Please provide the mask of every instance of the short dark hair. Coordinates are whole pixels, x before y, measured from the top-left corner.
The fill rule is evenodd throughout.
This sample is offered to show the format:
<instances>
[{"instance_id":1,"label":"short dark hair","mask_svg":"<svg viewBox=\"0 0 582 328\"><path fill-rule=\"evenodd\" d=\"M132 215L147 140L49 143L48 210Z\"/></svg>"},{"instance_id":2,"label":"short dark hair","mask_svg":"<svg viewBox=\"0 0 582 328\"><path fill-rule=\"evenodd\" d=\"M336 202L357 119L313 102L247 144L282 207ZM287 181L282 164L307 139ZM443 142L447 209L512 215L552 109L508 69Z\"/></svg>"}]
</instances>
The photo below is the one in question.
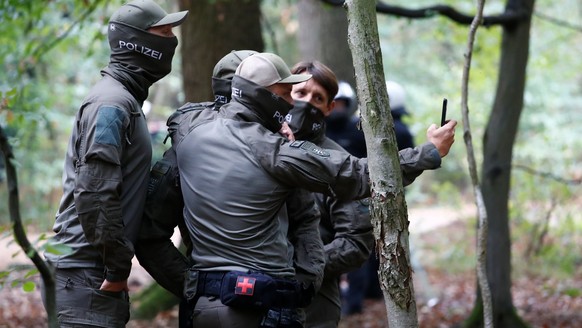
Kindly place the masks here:
<instances>
[{"instance_id":1,"label":"short dark hair","mask_svg":"<svg viewBox=\"0 0 582 328\"><path fill-rule=\"evenodd\" d=\"M332 70L321 62L314 60L316 61L302 61L294 65L291 70L292 74L300 74L307 73L312 75L312 79L322 86L328 94L328 103L331 103L338 91L338 81L336 76Z\"/></svg>"}]
</instances>

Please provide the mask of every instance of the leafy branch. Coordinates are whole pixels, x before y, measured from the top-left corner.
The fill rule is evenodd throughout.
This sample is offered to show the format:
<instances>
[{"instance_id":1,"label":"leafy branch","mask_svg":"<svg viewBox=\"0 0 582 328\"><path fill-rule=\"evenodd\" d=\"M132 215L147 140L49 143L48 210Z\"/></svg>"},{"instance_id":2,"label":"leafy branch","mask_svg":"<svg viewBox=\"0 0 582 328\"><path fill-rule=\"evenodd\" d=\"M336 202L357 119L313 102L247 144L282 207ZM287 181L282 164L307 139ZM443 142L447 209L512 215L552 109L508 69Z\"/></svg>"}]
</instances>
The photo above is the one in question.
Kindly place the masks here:
<instances>
[{"instance_id":1,"label":"leafy branch","mask_svg":"<svg viewBox=\"0 0 582 328\"><path fill-rule=\"evenodd\" d=\"M76 26L80 24L88 18L97 8L101 6L103 0L99 0L97 1L88 1L85 3L89 3L89 7L81 13L80 17L72 22L63 33L60 33L58 37L49 40L48 42L42 43L38 46L30 53L33 58L37 58L48 52L62 41L67 38Z\"/></svg>"}]
</instances>

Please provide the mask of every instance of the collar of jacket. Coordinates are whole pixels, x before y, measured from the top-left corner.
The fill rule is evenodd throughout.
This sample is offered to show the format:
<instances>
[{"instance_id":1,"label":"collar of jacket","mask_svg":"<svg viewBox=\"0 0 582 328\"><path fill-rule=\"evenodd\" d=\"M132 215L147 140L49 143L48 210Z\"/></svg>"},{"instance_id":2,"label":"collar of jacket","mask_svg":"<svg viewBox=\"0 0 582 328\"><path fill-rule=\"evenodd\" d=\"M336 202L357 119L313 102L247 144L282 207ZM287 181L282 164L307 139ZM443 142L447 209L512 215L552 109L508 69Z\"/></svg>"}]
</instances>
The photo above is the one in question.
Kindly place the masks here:
<instances>
[{"instance_id":1,"label":"collar of jacket","mask_svg":"<svg viewBox=\"0 0 582 328\"><path fill-rule=\"evenodd\" d=\"M141 106L147 97L149 88L153 83L141 74L140 69L130 65L126 66L119 64L110 64L100 72L103 75L108 75L121 83L133 96L137 100Z\"/></svg>"},{"instance_id":2,"label":"collar of jacket","mask_svg":"<svg viewBox=\"0 0 582 328\"><path fill-rule=\"evenodd\" d=\"M286 116L293 105L289 103L282 98L274 94L265 88L243 78L235 75L232 81L232 98L231 103L238 103L244 106L249 111L241 111L235 114L246 121L254 121L261 124L274 133L278 132L281 128ZM237 106L229 106L225 105L221 110L228 108L232 108Z\"/></svg>"}]
</instances>

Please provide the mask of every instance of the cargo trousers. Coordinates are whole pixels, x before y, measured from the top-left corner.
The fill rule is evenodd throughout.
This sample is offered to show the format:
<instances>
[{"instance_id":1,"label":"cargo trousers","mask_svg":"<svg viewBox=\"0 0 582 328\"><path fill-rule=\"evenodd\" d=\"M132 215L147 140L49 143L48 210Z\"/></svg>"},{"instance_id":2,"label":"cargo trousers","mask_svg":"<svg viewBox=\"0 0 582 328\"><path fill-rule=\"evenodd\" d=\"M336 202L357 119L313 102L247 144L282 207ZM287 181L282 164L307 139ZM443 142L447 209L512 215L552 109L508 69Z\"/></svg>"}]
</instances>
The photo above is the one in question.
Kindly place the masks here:
<instances>
[{"instance_id":1,"label":"cargo trousers","mask_svg":"<svg viewBox=\"0 0 582 328\"><path fill-rule=\"evenodd\" d=\"M130 305L128 293L125 291L115 292L103 291L99 289L104 279L104 273L102 269L84 268L55 268L55 274L56 308L58 321L60 328L77 327L94 327L117 328L124 327L129 320L130 314ZM43 285L42 294L43 303L45 302L46 292Z\"/></svg>"}]
</instances>

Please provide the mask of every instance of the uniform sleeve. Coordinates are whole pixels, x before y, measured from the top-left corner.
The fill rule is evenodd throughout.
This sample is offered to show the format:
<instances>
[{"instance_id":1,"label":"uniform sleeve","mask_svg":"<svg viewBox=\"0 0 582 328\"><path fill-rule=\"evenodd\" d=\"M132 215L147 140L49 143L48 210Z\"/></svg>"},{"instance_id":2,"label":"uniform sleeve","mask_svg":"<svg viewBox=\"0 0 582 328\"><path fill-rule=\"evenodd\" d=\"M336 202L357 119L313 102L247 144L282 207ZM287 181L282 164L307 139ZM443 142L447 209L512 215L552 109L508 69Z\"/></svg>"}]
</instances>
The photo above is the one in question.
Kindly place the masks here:
<instances>
[{"instance_id":1,"label":"uniform sleeve","mask_svg":"<svg viewBox=\"0 0 582 328\"><path fill-rule=\"evenodd\" d=\"M150 179L142 223L135 247L136 256L141 265L161 286L179 297L183 297L184 274L189 267L188 258L179 250L175 246L171 239L176 227L184 223L183 214L184 204L179 184L178 170L174 152L171 148L165 152L163 158L155 164L150 173ZM186 244L189 244L189 234L181 228L182 236Z\"/></svg>"},{"instance_id":2,"label":"uniform sleeve","mask_svg":"<svg viewBox=\"0 0 582 328\"><path fill-rule=\"evenodd\" d=\"M76 182L74 194L77 213L87 241L99 251L106 269L106 279L113 282L126 280L131 270L131 260L134 254L133 246L129 240L124 237L124 228L120 196L121 192L122 174L120 164L127 131L129 124L129 116L127 112L115 107L102 106L97 110L84 112L79 122L80 138L77 142L78 156Z\"/></svg>"},{"instance_id":3,"label":"uniform sleeve","mask_svg":"<svg viewBox=\"0 0 582 328\"><path fill-rule=\"evenodd\" d=\"M296 279L307 285L312 284L317 291L322 283L325 263L324 258L324 248L319 231L320 214L316 206L313 194L303 189L297 189L287 198L286 203L290 223L289 227L288 238L292 245L294 250L293 259L293 265L296 271Z\"/></svg>"},{"instance_id":4,"label":"uniform sleeve","mask_svg":"<svg viewBox=\"0 0 582 328\"><path fill-rule=\"evenodd\" d=\"M328 209L329 219L332 225L330 230L335 232L332 240L324 245L326 258L325 275L339 276L341 274L351 271L360 267L368 259L373 247L374 243L373 229L370 220L368 199L353 201L341 201L321 194L317 196L319 205Z\"/></svg>"},{"instance_id":5,"label":"uniform sleeve","mask_svg":"<svg viewBox=\"0 0 582 328\"><path fill-rule=\"evenodd\" d=\"M406 186L410 184L425 170L431 170L439 168L441 164L441 158L435 146L432 143L428 142L414 148L407 148L399 151L400 166L403 174L403 185Z\"/></svg>"},{"instance_id":6,"label":"uniform sleeve","mask_svg":"<svg viewBox=\"0 0 582 328\"><path fill-rule=\"evenodd\" d=\"M339 151L321 148L308 141L296 141L294 142L281 142L277 144L254 143L253 148L263 167L267 171L276 179L289 186L304 188L311 191L335 196L341 199L360 199L370 196L370 191L367 159L360 159L352 156L343 151Z\"/></svg>"}]
</instances>

